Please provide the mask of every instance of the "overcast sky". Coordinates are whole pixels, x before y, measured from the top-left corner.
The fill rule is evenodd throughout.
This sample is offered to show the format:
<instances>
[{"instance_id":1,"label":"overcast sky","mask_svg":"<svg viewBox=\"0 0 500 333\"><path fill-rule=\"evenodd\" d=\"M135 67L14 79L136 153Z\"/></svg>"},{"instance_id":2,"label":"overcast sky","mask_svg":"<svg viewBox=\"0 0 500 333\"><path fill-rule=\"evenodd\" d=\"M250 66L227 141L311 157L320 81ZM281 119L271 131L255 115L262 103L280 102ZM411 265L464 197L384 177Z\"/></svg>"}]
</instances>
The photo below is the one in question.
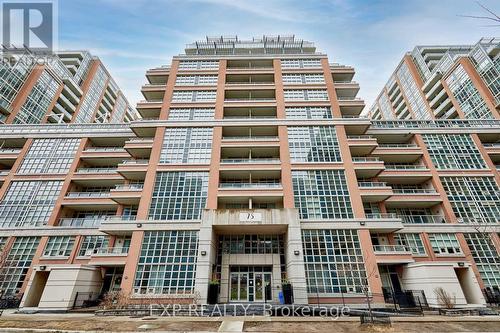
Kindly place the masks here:
<instances>
[{"instance_id":1,"label":"overcast sky","mask_svg":"<svg viewBox=\"0 0 500 333\"><path fill-rule=\"evenodd\" d=\"M183 52L185 44L210 36L223 35L238 35L240 39L263 35L292 34L299 38L315 42L318 50L328 54L330 61L350 65L356 68L355 80L362 86L359 95L370 105L404 54L416 45L429 44L473 44L484 36L500 36L500 26L492 26L492 22L461 17L458 15L486 15L485 11L473 0L393 0L381 1L314 0L83 0L59 0L59 49L88 49L95 55L99 56L133 105L142 98L139 87L146 82L145 70L170 63L172 56ZM481 4L500 14L500 0L481 0Z\"/></svg>"}]
</instances>

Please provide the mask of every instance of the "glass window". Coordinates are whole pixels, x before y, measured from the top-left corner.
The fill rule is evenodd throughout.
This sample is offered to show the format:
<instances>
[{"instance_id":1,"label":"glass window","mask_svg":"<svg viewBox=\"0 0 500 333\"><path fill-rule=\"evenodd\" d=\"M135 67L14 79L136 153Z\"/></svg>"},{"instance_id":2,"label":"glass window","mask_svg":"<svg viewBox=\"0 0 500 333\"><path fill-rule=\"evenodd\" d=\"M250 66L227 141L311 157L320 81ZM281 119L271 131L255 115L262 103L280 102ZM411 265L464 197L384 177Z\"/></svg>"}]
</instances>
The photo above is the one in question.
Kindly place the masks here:
<instances>
[{"instance_id":1,"label":"glass window","mask_svg":"<svg viewBox=\"0 0 500 333\"><path fill-rule=\"evenodd\" d=\"M158 172L156 176L155 186L152 197L149 215L149 220L200 220L202 211L205 207L208 189L208 172Z\"/></svg>"},{"instance_id":2,"label":"glass window","mask_svg":"<svg viewBox=\"0 0 500 333\"><path fill-rule=\"evenodd\" d=\"M313 294L321 294L362 293L366 285L365 281L366 277L365 268L362 252L358 235L356 230L302 230L302 238L304 253L304 259L308 293Z\"/></svg>"},{"instance_id":3,"label":"glass window","mask_svg":"<svg viewBox=\"0 0 500 333\"><path fill-rule=\"evenodd\" d=\"M90 236L84 236L78 254L78 256L90 256L95 253L97 249L104 248L108 248L109 240L109 236L103 235L94 235Z\"/></svg>"},{"instance_id":4,"label":"glass window","mask_svg":"<svg viewBox=\"0 0 500 333\"><path fill-rule=\"evenodd\" d=\"M442 255L448 255L463 254L461 249L458 241L455 234L447 233L442 233L438 234L428 234L431 245L435 254Z\"/></svg>"},{"instance_id":5,"label":"glass window","mask_svg":"<svg viewBox=\"0 0 500 333\"><path fill-rule=\"evenodd\" d=\"M212 142L213 128L195 128L187 127L185 128L166 128L165 133L164 140L161 152L160 163L164 163L168 164L173 163L198 163L209 164L211 159Z\"/></svg>"},{"instance_id":6,"label":"glass window","mask_svg":"<svg viewBox=\"0 0 500 333\"><path fill-rule=\"evenodd\" d=\"M55 236L51 238L50 236L43 253L43 256L52 257L69 257L71 253L74 244L75 236Z\"/></svg>"},{"instance_id":7,"label":"glass window","mask_svg":"<svg viewBox=\"0 0 500 333\"><path fill-rule=\"evenodd\" d=\"M4 293L4 295L10 295L19 293L34 256L39 243L39 237L16 237L14 242L5 261L4 267L0 276L0 288Z\"/></svg>"},{"instance_id":8,"label":"glass window","mask_svg":"<svg viewBox=\"0 0 500 333\"><path fill-rule=\"evenodd\" d=\"M49 173L53 174L58 173L67 173L74 159L77 150L80 143L80 139L34 139L18 171L19 174L44 174Z\"/></svg>"},{"instance_id":9,"label":"glass window","mask_svg":"<svg viewBox=\"0 0 500 333\"><path fill-rule=\"evenodd\" d=\"M172 108L169 110L168 119L171 120L210 120L214 119L215 108Z\"/></svg>"},{"instance_id":10,"label":"glass window","mask_svg":"<svg viewBox=\"0 0 500 333\"><path fill-rule=\"evenodd\" d=\"M500 257L491 239L489 234L481 233L463 233L480 274L484 284L489 287L496 287L500 286Z\"/></svg>"},{"instance_id":11,"label":"glass window","mask_svg":"<svg viewBox=\"0 0 500 333\"><path fill-rule=\"evenodd\" d=\"M421 134L433 163L437 169L485 169L486 165L478 149L469 134Z\"/></svg>"},{"instance_id":12,"label":"glass window","mask_svg":"<svg viewBox=\"0 0 500 333\"><path fill-rule=\"evenodd\" d=\"M332 112L330 107L286 107L285 110L287 118L292 119L329 119L333 118Z\"/></svg>"},{"instance_id":13,"label":"glass window","mask_svg":"<svg viewBox=\"0 0 500 333\"><path fill-rule=\"evenodd\" d=\"M394 236L397 244L405 246L405 248L411 250L412 254L417 255L425 255L426 253L420 234L416 233L402 233L400 234L395 234Z\"/></svg>"},{"instance_id":14,"label":"glass window","mask_svg":"<svg viewBox=\"0 0 500 333\"><path fill-rule=\"evenodd\" d=\"M6 194L0 203L0 226L6 228L26 226L39 226L46 225L51 214L58 196L59 196L63 182L61 181L12 181Z\"/></svg>"},{"instance_id":15,"label":"glass window","mask_svg":"<svg viewBox=\"0 0 500 333\"><path fill-rule=\"evenodd\" d=\"M196 275L196 267L198 252L198 231L150 231L145 232L135 278L134 287L134 293L139 294L189 294L194 292L194 287Z\"/></svg>"},{"instance_id":16,"label":"glass window","mask_svg":"<svg viewBox=\"0 0 500 333\"><path fill-rule=\"evenodd\" d=\"M288 127L288 134L291 162L341 162L341 158L339 146L334 126L302 126L300 127Z\"/></svg>"},{"instance_id":17,"label":"glass window","mask_svg":"<svg viewBox=\"0 0 500 333\"><path fill-rule=\"evenodd\" d=\"M311 170L309 171L292 171L292 178L294 193L295 206L299 211L299 215L301 219L347 219L353 218L352 208L344 172L343 170Z\"/></svg>"}]
</instances>

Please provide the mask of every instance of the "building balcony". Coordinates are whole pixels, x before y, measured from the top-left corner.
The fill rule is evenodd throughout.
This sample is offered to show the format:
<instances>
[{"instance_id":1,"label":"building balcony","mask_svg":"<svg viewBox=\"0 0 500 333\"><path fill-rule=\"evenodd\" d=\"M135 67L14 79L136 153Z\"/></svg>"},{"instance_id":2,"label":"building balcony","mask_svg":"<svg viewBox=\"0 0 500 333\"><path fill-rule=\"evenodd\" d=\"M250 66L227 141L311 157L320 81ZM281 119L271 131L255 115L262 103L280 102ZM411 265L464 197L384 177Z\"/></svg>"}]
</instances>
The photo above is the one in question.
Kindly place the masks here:
<instances>
[{"instance_id":1,"label":"building balcony","mask_svg":"<svg viewBox=\"0 0 500 333\"><path fill-rule=\"evenodd\" d=\"M263 197L267 198L276 197L283 198L283 189L281 183L278 181L275 182L271 181L251 182L247 181L235 182L234 181L230 182L221 182L219 185L218 197L234 197L238 198L245 197L253 197L251 198Z\"/></svg>"},{"instance_id":2,"label":"building balcony","mask_svg":"<svg viewBox=\"0 0 500 333\"><path fill-rule=\"evenodd\" d=\"M226 107L224 110L224 119L232 120L245 119L253 120L254 119L275 119L277 116L276 107L266 107L262 108L256 107L258 108L252 107L243 107L237 108Z\"/></svg>"},{"instance_id":3,"label":"building balcony","mask_svg":"<svg viewBox=\"0 0 500 333\"><path fill-rule=\"evenodd\" d=\"M422 149L418 145L410 143L411 144L381 144L372 152L372 156L378 157L382 160L387 163L413 163L420 159L423 154Z\"/></svg>"},{"instance_id":4,"label":"building balcony","mask_svg":"<svg viewBox=\"0 0 500 333\"><path fill-rule=\"evenodd\" d=\"M250 75L252 74L232 74L226 75L226 85L232 87L234 86L245 85L253 86L274 85L274 75L272 74Z\"/></svg>"},{"instance_id":5,"label":"building balcony","mask_svg":"<svg viewBox=\"0 0 500 333\"><path fill-rule=\"evenodd\" d=\"M350 66L343 65L337 64L330 64L330 68L334 82L337 81L350 81L353 79L355 72L354 68Z\"/></svg>"},{"instance_id":6,"label":"building balcony","mask_svg":"<svg viewBox=\"0 0 500 333\"><path fill-rule=\"evenodd\" d=\"M1 148L0 151L0 164L6 166L12 167L14 163L18 157L22 149L18 148Z\"/></svg>"},{"instance_id":7,"label":"building balcony","mask_svg":"<svg viewBox=\"0 0 500 333\"><path fill-rule=\"evenodd\" d=\"M348 139L348 144L352 155L367 155L371 153L377 146L377 140L371 136L365 135L359 135L357 136L353 135L349 135L347 139Z\"/></svg>"},{"instance_id":8,"label":"building balcony","mask_svg":"<svg viewBox=\"0 0 500 333\"><path fill-rule=\"evenodd\" d=\"M350 81L346 82L334 82L334 85L336 92L338 98L355 98L358 93L360 88L358 83L353 81Z\"/></svg>"},{"instance_id":9,"label":"building balcony","mask_svg":"<svg viewBox=\"0 0 500 333\"><path fill-rule=\"evenodd\" d=\"M131 158L127 151L122 147L89 147L82 152L81 159L88 165L99 167L104 166L116 165L125 159Z\"/></svg>"},{"instance_id":10,"label":"building balcony","mask_svg":"<svg viewBox=\"0 0 500 333\"><path fill-rule=\"evenodd\" d=\"M353 162L355 171L358 178L372 178L378 175L382 171L384 170L384 163L375 157L352 157Z\"/></svg>"},{"instance_id":11,"label":"building balcony","mask_svg":"<svg viewBox=\"0 0 500 333\"><path fill-rule=\"evenodd\" d=\"M368 182L362 181L364 182L358 182L358 186L363 202L380 202L385 200L390 197L393 193L392 188L384 182Z\"/></svg>"},{"instance_id":12,"label":"building balcony","mask_svg":"<svg viewBox=\"0 0 500 333\"><path fill-rule=\"evenodd\" d=\"M162 66L162 67L155 68L147 70L146 75L147 81L151 84L158 84L162 85L167 83L170 71L170 67L166 66Z\"/></svg>"},{"instance_id":13,"label":"building balcony","mask_svg":"<svg viewBox=\"0 0 500 333\"><path fill-rule=\"evenodd\" d=\"M486 151L490 157L494 164L495 163L496 164L500 162L500 142L495 142L497 143L483 143L483 145Z\"/></svg>"},{"instance_id":14,"label":"building balcony","mask_svg":"<svg viewBox=\"0 0 500 333\"><path fill-rule=\"evenodd\" d=\"M412 252L408 250L405 246L399 245L373 245L375 255L377 264L398 264L411 263L415 261L412 256Z\"/></svg>"},{"instance_id":15,"label":"building balcony","mask_svg":"<svg viewBox=\"0 0 500 333\"><path fill-rule=\"evenodd\" d=\"M129 247L112 247L110 248L101 248L95 249L90 251L87 256L90 255L90 260L88 264L98 266L123 266L126 264L126 260L128 255Z\"/></svg>"},{"instance_id":16,"label":"building balcony","mask_svg":"<svg viewBox=\"0 0 500 333\"><path fill-rule=\"evenodd\" d=\"M159 100L163 100L164 94L165 96L166 85L164 84L147 84L142 86L141 91L141 92L146 100L150 101Z\"/></svg>"},{"instance_id":17,"label":"building balcony","mask_svg":"<svg viewBox=\"0 0 500 333\"><path fill-rule=\"evenodd\" d=\"M98 208L102 210L107 209L116 209L116 203L110 197L110 192L68 192L62 201L62 205L65 207L78 210L85 209L92 210Z\"/></svg>"},{"instance_id":18,"label":"building balcony","mask_svg":"<svg viewBox=\"0 0 500 333\"><path fill-rule=\"evenodd\" d=\"M59 227L80 228L98 228L100 225L102 221L106 219L105 217L100 217L102 218L60 218L57 225Z\"/></svg>"},{"instance_id":19,"label":"building balcony","mask_svg":"<svg viewBox=\"0 0 500 333\"><path fill-rule=\"evenodd\" d=\"M401 218L401 219L404 224L440 224L445 223L447 222L444 216L438 215L403 215L399 217Z\"/></svg>"},{"instance_id":20,"label":"building balcony","mask_svg":"<svg viewBox=\"0 0 500 333\"><path fill-rule=\"evenodd\" d=\"M426 166L422 165L400 164L385 164L385 170L381 172L378 176L379 180L395 184L399 183L414 184L419 184L424 182L432 178L431 172Z\"/></svg>"},{"instance_id":21,"label":"building balcony","mask_svg":"<svg viewBox=\"0 0 500 333\"><path fill-rule=\"evenodd\" d=\"M150 156L153 144L153 138L132 138L125 142L124 148L133 158L140 159L149 158Z\"/></svg>"},{"instance_id":22,"label":"building balcony","mask_svg":"<svg viewBox=\"0 0 500 333\"><path fill-rule=\"evenodd\" d=\"M118 165L117 172L125 178L132 180L144 180L145 178L149 163L149 159L141 159L139 160L125 160L120 164Z\"/></svg>"},{"instance_id":23,"label":"building balcony","mask_svg":"<svg viewBox=\"0 0 500 333\"><path fill-rule=\"evenodd\" d=\"M221 164L277 164L281 163L280 159L278 158L223 158L225 159L221 159Z\"/></svg>"},{"instance_id":24,"label":"building balcony","mask_svg":"<svg viewBox=\"0 0 500 333\"><path fill-rule=\"evenodd\" d=\"M159 99L157 100L149 100L151 101L145 100L140 101L137 103L136 110L138 111L142 118L158 118L160 114L161 108L163 104L163 100Z\"/></svg>"},{"instance_id":25,"label":"building balcony","mask_svg":"<svg viewBox=\"0 0 500 333\"><path fill-rule=\"evenodd\" d=\"M226 70L227 74L246 73L273 73L273 61L270 59L254 59L250 60L228 60Z\"/></svg>"},{"instance_id":26,"label":"building balcony","mask_svg":"<svg viewBox=\"0 0 500 333\"><path fill-rule=\"evenodd\" d=\"M71 179L73 181L83 183L87 183L89 187L91 184L95 184L95 187L101 185L104 180L110 182L115 182L123 180L123 177L117 173L117 167L91 167L93 168L85 167L80 167L75 173Z\"/></svg>"},{"instance_id":27,"label":"building balcony","mask_svg":"<svg viewBox=\"0 0 500 333\"><path fill-rule=\"evenodd\" d=\"M393 195L385 201L387 208L429 208L438 204L442 202L441 195L433 189L403 189L393 188Z\"/></svg>"},{"instance_id":28,"label":"building balcony","mask_svg":"<svg viewBox=\"0 0 500 333\"><path fill-rule=\"evenodd\" d=\"M128 184L124 185L120 184L121 185L116 185L116 187L110 191L110 198L116 202L123 205L138 205L142 195L143 184Z\"/></svg>"},{"instance_id":29,"label":"building balcony","mask_svg":"<svg viewBox=\"0 0 500 333\"><path fill-rule=\"evenodd\" d=\"M342 97L338 97L338 101L340 109L342 115L352 115L357 116L361 113L365 106L365 103L363 99L359 98Z\"/></svg>"},{"instance_id":30,"label":"building balcony","mask_svg":"<svg viewBox=\"0 0 500 333\"><path fill-rule=\"evenodd\" d=\"M252 182L243 181L239 182L221 182L219 185L219 189L278 189L282 188L282 184L278 181L272 182L274 181L262 181Z\"/></svg>"}]
</instances>

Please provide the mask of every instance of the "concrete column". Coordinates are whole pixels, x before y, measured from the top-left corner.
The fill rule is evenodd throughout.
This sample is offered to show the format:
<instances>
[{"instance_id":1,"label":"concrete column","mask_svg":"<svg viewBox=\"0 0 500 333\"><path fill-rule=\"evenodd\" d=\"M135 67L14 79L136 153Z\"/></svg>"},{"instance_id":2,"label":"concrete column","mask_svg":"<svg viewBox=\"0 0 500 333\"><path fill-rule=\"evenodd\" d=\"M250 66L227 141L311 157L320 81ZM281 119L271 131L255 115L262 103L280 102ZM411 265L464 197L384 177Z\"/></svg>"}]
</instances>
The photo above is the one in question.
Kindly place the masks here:
<instances>
[{"instance_id":1,"label":"concrete column","mask_svg":"<svg viewBox=\"0 0 500 333\"><path fill-rule=\"evenodd\" d=\"M199 235L198 255L196 269L195 289L194 288L198 304L207 304L208 290L208 286L212 276L212 268L216 261L216 256L217 246L215 236L212 230L212 222L213 216L212 211L206 210L203 214L202 222L200 226ZM202 255L203 250L207 254Z\"/></svg>"},{"instance_id":2,"label":"concrete column","mask_svg":"<svg viewBox=\"0 0 500 333\"><path fill-rule=\"evenodd\" d=\"M288 223L288 231L285 238L285 252L287 275L289 282L292 284L294 297L294 303L299 304L308 304L306 276L304 262L304 253L302 245L300 222L299 222L297 210L288 210L286 211ZM297 256L294 251L299 251Z\"/></svg>"}]
</instances>

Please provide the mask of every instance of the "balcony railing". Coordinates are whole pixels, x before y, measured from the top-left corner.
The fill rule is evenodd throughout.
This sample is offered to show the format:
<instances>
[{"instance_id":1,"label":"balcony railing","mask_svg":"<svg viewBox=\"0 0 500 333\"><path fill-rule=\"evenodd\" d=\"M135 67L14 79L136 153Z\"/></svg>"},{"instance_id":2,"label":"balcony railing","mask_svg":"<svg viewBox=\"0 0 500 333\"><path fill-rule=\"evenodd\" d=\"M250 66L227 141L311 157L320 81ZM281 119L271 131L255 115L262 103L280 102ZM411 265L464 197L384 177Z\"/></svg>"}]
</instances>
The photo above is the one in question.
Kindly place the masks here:
<instances>
[{"instance_id":1,"label":"balcony railing","mask_svg":"<svg viewBox=\"0 0 500 333\"><path fill-rule=\"evenodd\" d=\"M253 98L247 97L249 98L225 98L224 102L273 102L276 100L275 97L262 98L258 98L252 97Z\"/></svg>"},{"instance_id":2,"label":"balcony railing","mask_svg":"<svg viewBox=\"0 0 500 333\"><path fill-rule=\"evenodd\" d=\"M0 176L7 176L10 172L10 170L1 170L0 172Z\"/></svg>"},{"instance_id":3,"label":"balcony railing","mask_svg":"<svg viewBox=\"0 0 500 333\"><path fill-rule=\"evenodd\" d=\"M377 157L352 157L352 161L355 162L380 162L380 159Z\"/></svg>"},{"instance_id":4,"label":"balcony railing","mask_svg":"<svg viewBox=\"0 0 500 333\"><path fill-rule=\"evenodd\" d=\"M65 227L86 228L96 228L100 226L101 222L107 219L106 215L101 217L85 218L60 218L58 224L58 226Z\"/></svg>"},{"instance_id":5,"label":"balcony railing","mask_svg":"<svg viewBox=\"0 0 500 333\"><path fill-rule=\"evenodd\" d=\"M401 245L373 245L374 252L390 253L397 252L411 252L407 250L405 246Z\"/></svg>"},{"instance_id":6,"label":"balcony railing","mask_svg":"<svg viewBox=\"0 0 500 333\"><path fill-rule=\"evenodd\" d=\"M108 173L106 174L112 173L116 173L117 169L115 168L109 168L103 167L105 168L80 168L75 172L80 173Z\"/></svg>"},{"instance_id":7,"label":"balcony railing","mask_svg":"<svg viewBox=\"0 0 500 333\"><path fill-rule=\"evenodd\" d=\"M434 189L428 189L414 188L416 189L410 188L403 188L405 189L397 188L393 188L393 193L398 194L437 194L436 190Z\"/></svg>"},{"instance_id":8,"label":"balcony railing","mask_svg":"<svg viewBox=\"0 0 500 333\"><path fill-rule=\"evenodd\" d=\"M397 164L386 164L385 166L387 170L425 170L429 169L425 166L423 165L415 165Z\"/></svg>"},{"instance_id":9,"label":"balcony railing","mask_svg":"<svg viewBox=\"0 0 500 333\"><path fill-rule=\"evenodd\" d=\"M483 146L489 148L500 148L500 143L483 143ZM1 150L0 152L1 154Z\"/></svg>"},{"instance_id":10,"label":"balcony railing","mask_svg":"<svg viewBox=\"0 0 500 333\"><path fill-rule=\"evenodd\" d=\"M73 198L97 198L108 197L110 196L110 192L68 192L66 195L66 197Z\"/></svg>"},{"instance_id":11,"label":"balcony railing","mask_svg":"<svg viewBox=\"0 0 500 333\"><path fill-rule=\"evenodd\" d=\"M114 190L119 191L140 191L143 189L144 185L145 184L128 184L124 185L122 184L118 184L120 185L116 185Z\"/></svg>"},{"instance_id":12,"label":"balcony railing","mask_svg":"<svg viewBox=\"0 0 500 333\"><path fill-rule=\"evenodd\" d=\"M279 163L281 159L277 158L241 158L239 159L221 159L221 163L229 163L227 164L234 163Z\"/></svg>"},{"instance_id":13,"label":"balcony railing","mask_svg":"<svg viewBox=\"0 0 500 333\"><path fill-rule=\"evenodd\" d=\"M139 104L146 103L144 104L151 103L162 103L163 101L163 99L150 99L146 100L141 100L137 103Z\"/></svg>"},{"instance_id":14,"label":"balcony railing","mask_svg":"<svg viewBox=\"0 0 500 333\"><path fill-rule=\"evenodd\" d=\"M383 187L387 187L387 183L385 182L358 182L358 186L361 188L370 188Z\"/></svg>"},{"instance_id":15,"label":"balcony railing","mask_svg":"<svg viewBox=\"0 0 500 333\"><path fill-rule=\"evenodd\" d=\"M224 116L224 119L272 119L276 118L276 115L263 116L253 115L247 115L243 116Z\"/></svg>"},{"instance_id":16,"label":"balcony railing","mask_svg":"<svg viewBox=\"0 0 500 333\"><path fill-rule=\"evenodd\" d=\"M84 150L87 152L125 152L124 148L120 147L90 147Z\"/></svg>"},{"instance_id":17,"label":"balcony railing","mask_svg":"<svg viewBox=\"0 0 500 333\"><path fill-rule=\"evenodd\" d=\"M419 146L415 144L414 144L379 144L379 147L382 148L414 148Z\"/></svg>"},{"instance_id":18,"label":"balcony railing","mask_svg":"<svg viewBox=\"0 0 500 333\"><path fill-rule=\"evenodd\" d=\"M279 182L252 182L254 183L246 182L221 182L219 185L220 188L279 188L283 185Z\"/></svg>"},{"instance_id":19,"label":"balcony railing","mask_svg":"<svg viewBox=\"0 0 500 333\"><path fill-rule=\"evenodd\" d=\"M348 139L371 139L374 138L370 135L348 135Z\"/></svg>"},{"instance_id":20,"label":"balcony railing","mask_svg":"<svg viewBox=\"0 0 500 333\"><path fill-rule=\"evenodd\" d=\"M147 159L137 159L135 160L125 160L121 163L124 164L142 165L146 165L149 164L149 160Z\"/></svg>"},{"instance_id":21,"label":"balcony railing","mask_svg":"<svg viewBox=\"0 0 500 333\"><path fill-rule=\"evenodd\" d=\"M437 120L376 120L372 122L372 128L473 128L477 127L482 128L500 128L500 120L486 119L461 120L447 119L439 119Z\"/></svg>"},{"instance_id":22,"label":"balcony railing","mask_svg":"<svg viewBox=\"0 0 500 333\"><path fill-rule=\"evenodd\" d=\"M101 248L95 249L93 255L96 256L107 256L112 255L110 256L123 255L127 255L129 250L129 247L113 247L109 248Z\"/></svg>"},{"instance_id":23,"label":"balcony railing","mask_svg":"<svg viewBox=\"0 0 500 333\"><path fill-rule=\"evenodd\" d=\"M222 140L276 140L280 137L276 136L223 136Z\"/></svg>"},{"instance_id":24,"label":"balcony railing","mask_svg":"<svg viewBox=\"0 0 500 333\"><path fill-rule=\"evenodd\" d=\"M15 148L3 148L1 149L0 150L0 154L17 154L21 152L21 149Z\"/></svg>"},{"instance_id":25,"label":"balcony railing","mask_svg":"<svg viewBox=\"0 0 500 333\"><path fill-rule=\"evenodd\" d=\"M242 81L240 82L226 82L226 85L272 85L276 83L272 81L260 81L254 82Z\"/></svg>"},{"instance_id":26,"label":"balcony railing","mask_svg":"<svg viewBox=\"0 0 500 333\"><path fill-rule=\"evenodd\" d=\"M401 218L403 223L414 224L422 224L431 223L435 224L446 223L446 219L442 216L438 215L402 215Z\"/></svg>"},{"instance_id":27,"label":"balcony railing","mask_svg":"<svg viewBox=\"0 0 500 333\"><path fill-rule=\"evenodd\" d=\"M368 219L395 219L397 218L397 214L393 213L366 213L365 216Z\"/></svg>"}]
</instances>

